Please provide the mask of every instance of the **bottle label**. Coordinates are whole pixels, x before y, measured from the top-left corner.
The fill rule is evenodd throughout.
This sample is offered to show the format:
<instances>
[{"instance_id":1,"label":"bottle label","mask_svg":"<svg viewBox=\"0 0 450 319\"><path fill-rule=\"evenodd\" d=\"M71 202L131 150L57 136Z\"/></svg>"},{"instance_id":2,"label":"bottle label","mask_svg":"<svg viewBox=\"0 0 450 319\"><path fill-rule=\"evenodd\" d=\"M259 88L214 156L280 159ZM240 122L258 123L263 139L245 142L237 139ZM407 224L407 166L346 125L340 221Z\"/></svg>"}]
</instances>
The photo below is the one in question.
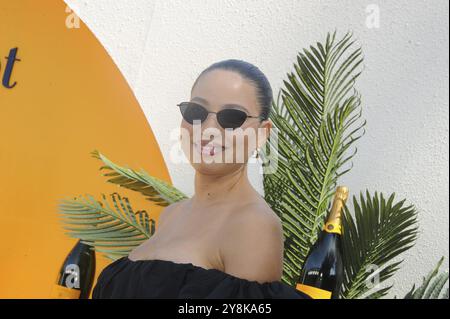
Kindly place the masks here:
<instances>
[{"instance_id":1,"label":"bottle label","mask_svg":"<svg viewBox=\"0 0 450 319\"><path fill-rule=\"evenodd\" d=\"M339 220L337 220L327 221L323 228L323 230L329 233L335 233L341 235L341 224Z\"/></svg>"},{"instance_id":2,"label":"bottle label","mask_svg":"<svg viewBox=\"0 0 450 319\"><path fill-rule=\"evenodd\" d=\"M298 283L296 287L296 289L310 296L311 298L316 299L331 299L331 297L332 293L330 291L302 284Z\"/></svg>"},{"instance_id":3,"label":"bottle label","mask_svg":"<svg viewBox=\"0 0 450 319\"><path fill-rule=\"evenodd\" d=\"M80 290L68 288L57 284L56 283L53 287L51 295L52 300L53 299L79 299L81 292Z\"/></svg>"}]
</instances>

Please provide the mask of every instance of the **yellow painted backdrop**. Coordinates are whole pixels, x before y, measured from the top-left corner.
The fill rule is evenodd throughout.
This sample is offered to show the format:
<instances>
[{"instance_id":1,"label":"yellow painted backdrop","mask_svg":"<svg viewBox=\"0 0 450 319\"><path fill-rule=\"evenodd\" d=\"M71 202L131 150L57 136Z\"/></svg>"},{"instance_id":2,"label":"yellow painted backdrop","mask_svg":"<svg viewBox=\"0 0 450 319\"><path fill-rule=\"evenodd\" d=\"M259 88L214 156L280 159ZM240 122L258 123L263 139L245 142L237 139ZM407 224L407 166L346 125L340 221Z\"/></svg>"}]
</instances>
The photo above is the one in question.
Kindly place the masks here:
<instances>
[{"instance_id":1,"label":"yellow painted backdrop","mask_svg":"<svg viewBox=\"0 0 450 319\"><path fill-rule=\"evenodd\" d=\"M170 182L169 176L157 143L145 117L128 84L101 44L82 22L79 29L71 29L66 26L66 4L61 0L0 1L0 79L5 70L9 49L18 47L17 61L14 66L11 81L18 84L10 90L0 86L0 298L48 298L62 261L77 241L64 234L57 210L59 198L88 193L99 199L102 192L108 194L117 191L129 198L134 209L146 209L151 218L157 219L162 208L153 205L140 195L106 182L99 170L102 162L89 156L92 150L97 149L119 165L126 165L132 168L143 168L152 175ZM97 253L97 267L95 280L109 260Z\"/></svg>"}]
</instances>

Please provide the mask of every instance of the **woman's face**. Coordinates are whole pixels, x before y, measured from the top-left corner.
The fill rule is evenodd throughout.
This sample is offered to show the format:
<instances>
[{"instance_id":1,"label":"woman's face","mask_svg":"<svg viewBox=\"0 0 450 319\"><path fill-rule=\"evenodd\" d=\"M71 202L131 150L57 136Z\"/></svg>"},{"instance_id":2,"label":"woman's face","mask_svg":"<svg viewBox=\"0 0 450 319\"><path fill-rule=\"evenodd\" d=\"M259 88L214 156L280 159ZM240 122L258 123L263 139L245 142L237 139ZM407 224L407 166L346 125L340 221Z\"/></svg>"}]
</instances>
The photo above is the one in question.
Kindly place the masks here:
<instances>
[{"instance_id":1,"label":"woman's face","mask_svg":"<svg viewBox=\"0 0 450 319\"><path fill-rule=\"evenodd\" d=\"M183 119L181 123L181 144L184 152L194 169L204 174L215 175L224 175L240 168L247 163L248 158L252 155L257 147L261 147L269 135L272 123L269 119L261 122L259 118L247 118L241 127L232 130L222 128L216 119L216 114L210 112L204 123L191 125ZM257 99L255 87L236 72L225 70L212 70L201 76L192 90L190 101L201 105L211 112L217 112L225 108L235 108L243 110L250 116L259 116L261 111Z\"/></svg>"}]
</instances>

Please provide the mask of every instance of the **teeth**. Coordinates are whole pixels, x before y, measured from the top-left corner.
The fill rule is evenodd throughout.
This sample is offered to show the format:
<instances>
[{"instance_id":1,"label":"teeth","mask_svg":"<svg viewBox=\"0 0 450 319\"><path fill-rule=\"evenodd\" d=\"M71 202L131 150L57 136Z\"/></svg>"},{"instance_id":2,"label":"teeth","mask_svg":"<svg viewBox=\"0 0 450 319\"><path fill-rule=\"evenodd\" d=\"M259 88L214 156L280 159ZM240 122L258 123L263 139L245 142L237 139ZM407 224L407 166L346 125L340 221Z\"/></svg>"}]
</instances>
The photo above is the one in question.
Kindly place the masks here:
<instances>
[{"instance_id":1,"label":"teeth","mask_svg":"<svg viewBox=\"0 0 450 319\"><path fill-rule=\"evenodd\" d=\"M194 145L197 150L202 154L204 155L213 156L219 153L225 149L225 147L218 145L219 146L212 144L208 144L204 146L198 145L200 144L195 143Z\"/></svg>"},{"instance_id":2,"label":"teeth","mask_svg":"<svg viewBox=\"0 0 450 319\"><path fill-rule=\"evenodd\" d=\"M222 148L214 145L209 144L204 146L201 149L201 153L205 155L209 155L212 156L218 153Z\"/></svg>"},{"instance_id":3,"label":"teeth","mask_svg":"<svg viewBox=\"0 0 450 319\"><path fill-rule=\"evenodd\" d=\"M202 147L202 153L205 154L210 155L214 155L215 151L215 147L210 145L209 145Z\"/></svg>"}]
</instances>

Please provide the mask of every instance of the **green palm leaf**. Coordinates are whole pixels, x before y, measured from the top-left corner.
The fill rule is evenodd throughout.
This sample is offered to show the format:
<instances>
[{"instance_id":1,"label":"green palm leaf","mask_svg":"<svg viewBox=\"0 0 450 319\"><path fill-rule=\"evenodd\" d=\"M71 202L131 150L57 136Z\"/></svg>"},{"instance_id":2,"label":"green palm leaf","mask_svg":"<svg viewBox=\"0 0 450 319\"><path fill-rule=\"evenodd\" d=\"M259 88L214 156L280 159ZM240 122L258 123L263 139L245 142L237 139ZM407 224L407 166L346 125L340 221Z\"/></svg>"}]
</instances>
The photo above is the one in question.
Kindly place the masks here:
<instances>
[{"instance_id":1,"label":"green palm leaf","mask_svg":"<svg viewBox=\"0 0 450 319\"><path fill-rule=\"evenodd\" d=\"M425 277L423 279L422 285L416 289L414 284L410 291L405 295L404 299L449 299L449 290L448 286L449 274L447 270L439 274L439 270L444 260L442 256L438 263L432 271ZM447 289L444 288L447 283Z\"/></svg>"},{"instance_id":2,"label":"green palm leaf","mask_svg":"<svg viewBox=\"0 0 450 319\"><path fill-rule=\"evenodd\" d=\"M181 191L162 180L150 175L142 169L138 172L130 168L122 167L114 163L98 151L94 150L91 155L96 158L102 160L105 165L99 169L109 171L102 176L110 177L107 181L111 183L117 184L122 187L138 192L145 196L146 199L153 202L157 205L162 206L167 206L173 203L181 200L187 198Z\"/></svg>"},{"instance_id":3,"label":"green palm leaf","mask_svg":"<svg viewBox=\"0 0 450 319\"><path fill-rule=\"evenodd\" d=\"M318 43L298 55L294 73L288 74L288 81L284 81L284 85L273 107L270 117L277 131L277 138L274 142L271 135L268 140L268 150L263 150L262 157L266 163L277 162L277 169L269 173L266 166L263 183L266 201L279 216L283 225L285 240L283 281L292 285L297 281L302 265L310 247L317 239L318 231L322 226L337 183L337 179L351 169L343 167L356 153L357 149L351 154L345 154L353 143L363 135L359 133L365 124L359 121L361 116L360 95L354 88L355 79L360 75L359 68L363 60L360 48L349 50L354 43L351 39L351 33L347 33L341 40L336 41L336 32L332 35L328 34L325 44Z\"/></svg>"},{"instance_id":4,"label":"green palm leaf","mask_svg":"<svg viewBox=\"0 0 450 319\"><path fill-rule=\"evenodd\" d=\"M344 208L342 241L343 245L344 279L342 291L342 298L358 298L366 294L366 298L379 298L387 294L391 286L379 289L371 283L380 284L392 276L398 269L402 261L392 262L392 259L396 257L413 246L417 237L417 211L412 205L408 206L404 205L405 200L394 203L395 192L386 201L382 193L373 196L366 190L365 198L361 192L359 202L356 196L353 197L354 215L350 214L346 205Z\"/></svg>"},{"instance_id":5,"label":"green palm leaf","mask_svg":"<svg viewBox=\"0 0 450 319\"><path fill-rule=\"evenodd\" d=\"M64 199L60 201L58 214L60 213L64 224L63 228L69 231L67 234L71 237L81 239L83 243L90 245L110 259L115 260L120 257L128 255L130 251L154 234L155 228L155 221L149 218L147 212L143 210L134 212L129 201L126 197L121 197L117 192L110 195L111 205L102 193L102 201L97 201L90 195L76 197L73 199Z\"/></svg>"}]
</instances>

